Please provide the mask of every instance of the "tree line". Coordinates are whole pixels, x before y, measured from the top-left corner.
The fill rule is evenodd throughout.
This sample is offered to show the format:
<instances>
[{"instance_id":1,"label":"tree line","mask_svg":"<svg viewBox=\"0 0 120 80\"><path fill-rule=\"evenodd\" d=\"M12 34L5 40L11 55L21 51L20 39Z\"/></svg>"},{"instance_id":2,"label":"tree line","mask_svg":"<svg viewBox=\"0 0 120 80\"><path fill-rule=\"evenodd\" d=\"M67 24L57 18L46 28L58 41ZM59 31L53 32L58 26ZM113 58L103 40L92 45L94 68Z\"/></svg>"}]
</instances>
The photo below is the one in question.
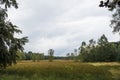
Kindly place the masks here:
<instances>
[{"instance_id":1,"label":"tree line","mask_svg":"<svg viewBox=\"0 0 120 80\"><path fill-rule=\"evenodd\" d=\"M18 61L23 60L32 60L34 63L35 61L39 62L39 61L44 59L44 53L34 53L30 51L28 53L24 52L17 52L17 57L16 58Z\"/></svg>"},{"instance_id":2,"label":"tree line","mask_svg":"<svg viewBox=\"0 0 120 80\"><path fill-rule=\"evenodd\" d=\"M20 60L18 61L23 60L33 60L33 62L38 61L39 62L41 60L49 60L51 62L54 60L52 59L56 59L61 57L54 57L54 50L53 49L49 49L48 51L48 55L44 55L44 53L37 53L30 51L28 53L26 52L22 52L18 51L16 54L16 60Z\"/></svg>"},{"instance_id":3,"label":"tree line","mask_svg":"<svg viewBox=\"0 0 120 80\"><path fill-rule=\"evenodd\" d=\"M79 61L79 60L83 62L113 62L115 61L120 62L120 41L116 42L109 42L106 36L104 34L96 41L93 39L91 39L87 42L83 41L81 44L81 45L78 49L74 49L74 52L70 53L67 53L66 56L66 60L70 60Z\"/></svg>"},{"instance_id":4,"label":"tree line","mask_svg":"<svg viewBox=\"0 0 120 80\"><path fill-rule=\"evenodd\" d=\"M89 42L87 45L86 42L83 41L81 44L80 48L79 49L80 53L79 51L79 57L81 61L90 62L104 62L105 60L105 62L120 61L120 42L109 42L106 36L103 34L98 40L97 42L94 40L93 39L89 40Z\"/></svg>"}]
</instances>

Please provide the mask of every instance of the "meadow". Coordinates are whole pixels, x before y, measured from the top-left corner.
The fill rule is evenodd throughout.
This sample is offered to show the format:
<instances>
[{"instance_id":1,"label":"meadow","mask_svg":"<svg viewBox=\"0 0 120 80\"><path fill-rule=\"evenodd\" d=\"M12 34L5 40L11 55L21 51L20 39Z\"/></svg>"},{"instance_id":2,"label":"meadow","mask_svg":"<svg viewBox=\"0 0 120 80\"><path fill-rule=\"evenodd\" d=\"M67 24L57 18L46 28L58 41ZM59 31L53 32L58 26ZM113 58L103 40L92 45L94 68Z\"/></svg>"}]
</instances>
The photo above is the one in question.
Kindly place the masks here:
<instances>
[{"instance_id":1,"label":"meadow","mask_svg":"<svg viewBox=\"0 0 120 80\"><path fill-rule=\"evenodd\" d=\"M46 61L33 62L31 61L21 61L19 62L15 65L7 67L7 69L5 70L0 70L0 80L120 80L120 63L114 62L104 63L106 62L100 63L87 63L77 62L65 60L57 60L52 62Z\"/></svg>"}]
</instances>

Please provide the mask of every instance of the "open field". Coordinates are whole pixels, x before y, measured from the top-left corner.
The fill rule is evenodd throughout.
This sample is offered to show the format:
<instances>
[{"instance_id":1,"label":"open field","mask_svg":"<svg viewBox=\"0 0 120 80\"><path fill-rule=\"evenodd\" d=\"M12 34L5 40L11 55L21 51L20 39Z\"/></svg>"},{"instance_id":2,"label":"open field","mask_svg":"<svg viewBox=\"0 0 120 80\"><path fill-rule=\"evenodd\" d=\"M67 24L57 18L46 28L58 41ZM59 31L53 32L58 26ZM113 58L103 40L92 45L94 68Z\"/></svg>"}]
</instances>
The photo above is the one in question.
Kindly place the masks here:
<instances>
[{"instance_id":1,"label":"open field","mask_svg":"<svg viewBox=\"0 0 120 80\"><path fill-rule=\"evenodd\" d=\"M18 62L18 64L9 67L5 70L1 70L0 73L0 80L120 80L120 63L110 62L112 63L85 63L63 60L58 60L56 61L51 62L45 61L36 62L28 61L24 61Z\"/></svg>"}]
</instances>

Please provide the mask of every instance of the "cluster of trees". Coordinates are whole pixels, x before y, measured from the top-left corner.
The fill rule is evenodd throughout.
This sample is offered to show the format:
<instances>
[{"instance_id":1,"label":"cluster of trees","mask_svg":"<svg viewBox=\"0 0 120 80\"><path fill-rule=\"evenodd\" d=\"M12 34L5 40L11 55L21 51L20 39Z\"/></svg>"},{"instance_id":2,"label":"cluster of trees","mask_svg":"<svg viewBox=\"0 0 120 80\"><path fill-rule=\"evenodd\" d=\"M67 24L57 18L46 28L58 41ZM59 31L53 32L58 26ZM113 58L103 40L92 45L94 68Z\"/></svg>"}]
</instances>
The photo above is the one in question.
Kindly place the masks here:
<instances>
[{"instance_id":1,"label":"cluster of trees","mask_svg":"<svg viewBox=\"0 0 120 80\"><path fill-rule=\"evenodd\" d=\"M67 58L65 59L69 60L73 60L74 58L74 53L67 53L66 57L67 55Z\"/></svg>"},{"instance_id":2,"label":"cluster of trees","mask_svg":"<svg viewBox=\"0 0 120 80\"><path fill-rule=\"evenodd\" d=\"M80 55L79 53L80 58L82 61L93 62L109 61L120 61L120 42L108 42L108 40L106 36L104 35L102 35L98 40L97 42L94 40L93 39L89 40L89 44L85 44L87 43L83 41L79 49L80 51Z\"/></svg>"},{"instance_id":3,"label":"cluster of trees","mask_svg":"<svg viewBox=\"0 0 120 80\"><path fill-rule=\"evenodd\" d=\"M45 56L44 53L34 53L31 51L27 52L29 53L17 51L16 56L17 56L17 60L33 60L35 62L36 61L45 60L49 60L51 62L54 60L52 59L62 58L60 57L56 57L54 58L53 54L54 56L54 50L53 49L49 49L48 52L48 56Z\"/></svg>"},{"instance_id":4,"label":"cluster of trees","mask_svg":"<svg viewBox=\"0 0 120 80\"><path fill-rule=\"evenodd\" d=\"M30 51L27 53L21 52L17 52L17 60L33 60L35 63L35 61L39 61L44 59L44 53L34 53Z\"/></svg>"},{"instance_id":5,"label":"cluster of trees","mask_svg":"<svg viewBox=\"0 0 120 80\"><path fill-rule=\"evenodd\" d=\"M73 60L77 62L79 58L78 54L78 50L76 49L75 48L73 53L67 53L66 58L68 60Z\"/></svg>"}]
</instances>

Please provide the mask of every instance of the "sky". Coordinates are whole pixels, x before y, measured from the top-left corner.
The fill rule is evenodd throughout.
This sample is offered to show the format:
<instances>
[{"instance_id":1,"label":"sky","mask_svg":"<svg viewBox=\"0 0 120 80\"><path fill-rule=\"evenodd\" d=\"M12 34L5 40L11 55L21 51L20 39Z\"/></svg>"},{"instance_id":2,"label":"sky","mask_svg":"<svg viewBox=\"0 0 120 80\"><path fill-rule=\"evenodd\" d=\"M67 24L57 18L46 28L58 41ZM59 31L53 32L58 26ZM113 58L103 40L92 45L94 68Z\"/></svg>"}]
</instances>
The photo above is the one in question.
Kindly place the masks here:
<instances>
[{"instance_id":1,"label":"sky","mask_svg":"<svg viewBox=\"0 0 120 80\"><path fill-rule=\"evenodd\" d=\"M87 42L91 39L97 40L101 35L105 34L109 41L113 42L114 41L118 41L119 39L119 34L113 34L112 32L112 28L108 25L110 25L110 23L112 12L108 11L106 8L102 8L98 7L99 3L100 0L34 0L17 0L19 8L18 9L10 8L8 11L9 16L9 20L19 27L23 32L23 34L22 35L18 35L19 37L28 36L29 42L24 47L26 52L30 51L38 53L45 53L47 56L48 49L54 49L55 51L54 55L59 56L64 56L68 53L74 52L74 49L76 49L80 47L82 41L86 41Z\"/></svg>"}]
</instances>

